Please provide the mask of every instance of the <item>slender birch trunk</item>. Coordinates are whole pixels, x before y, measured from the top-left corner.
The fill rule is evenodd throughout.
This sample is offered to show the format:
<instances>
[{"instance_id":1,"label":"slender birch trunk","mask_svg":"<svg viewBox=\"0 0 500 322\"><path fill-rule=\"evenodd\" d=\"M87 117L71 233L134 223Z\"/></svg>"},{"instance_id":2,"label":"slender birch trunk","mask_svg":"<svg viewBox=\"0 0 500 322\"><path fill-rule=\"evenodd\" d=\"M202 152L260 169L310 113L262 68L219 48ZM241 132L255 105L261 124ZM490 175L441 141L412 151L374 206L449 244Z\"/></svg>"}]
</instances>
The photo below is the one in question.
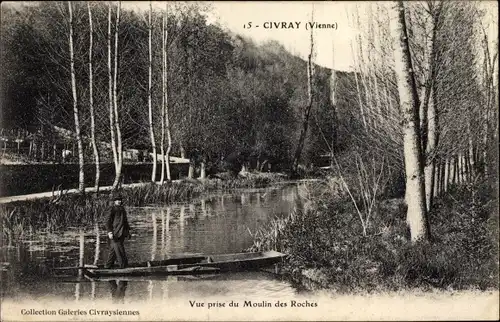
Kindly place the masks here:
<instances>
[{"instance_id":1,"label":"slender birch trunk","mask_svg":"<svg viewBox=\"0 0 500 322\"><path fill-rule=\"evenodd\" d=\"M334 47L334 42L332 38L332 67L330 81L330 103L331 105L333 118L332 123L332 132L331 153L330 167L333 169L334 164L334 159L337 142L337 121L336 98L336 74L335 70ZM260 169L259 165L257 165L257 169Z\"/></svg>"},{"instance_id":2,"label":"slender birch trunk","mask_svg":"<svg viewBox=\"0 0 500 322\"><path fill-rule=\"evenodd\" d=\"M467 169L466 158L466 154L465 150L462 154L461 162L462 164L462 179L464 183L467 182Z\"/></svg>"},{"instance_id":3,"label":"slender birch trunk","mask_svg":"<svg viewBox=\"0 0 500 322\"><path fill-rule=\"evenodd\" d=\"M95 182L94 186L97 193L99 192L100 170L100 157L98 148L96 140L95 125L95 120L93 100L93 66L92 62L93 44L93 27L92 14L90 6L90 2L87 2L88 13L89 19L89 104L90 110L91 132L91 142L93 150L95 163Z\"/></svg>"},{"instance_id":4,"label":"slender birch trunk","mask_svg":"<svg viewBox=\"0 0 500 322\"><path fill-rule=\"evenodd\" d=\"M100 240L99 225L97 221L95 223L95 232L96 236L95 245L94 260L93 264L96 266L99 260L100 248Z\"/></svg>"},{"instance_id":5,"label":"slender birch trunk","mask_svg":"<svg viewBox=\"0 0 500 322\"><path fill-rule=\"evenodd\" d=\"M440 195L442 191L441 186L441 161L442 160L438 159L435 161L436 181L435 179L436 185L436 196L438 196Z\"/></svg>"},{"instance_id":6,"label":"slender birch trunk","mask_svg":"<svg viewBox=\"0 0 500 322\"><path fill-rule=\"evenodd\" d=\"M155 138L153 122L152 99L152 3L150 0L149 24L149 66L148 89L148 101L149 121L149 125L151 144L152 148L153 160L151 180L152 182L156 182L157 162L157 155Z\"/></svg>"},{"instance_id":7,"label":"slender birch trunk","mask_svg":"<svg viewBox=\"0 0 500 322\"><path fill-rule=\"evenodd\" d=\"M424 179L422 163L422 153L419 126L418 98L414 76L406 28L404 7L402 1L398 1L391 7L391 34L395 44L394 49L395 65L401 108L403 114L404 140L404 154L406 178L406 202L408 206L407 215L407 222L409 226L411 235L411 240L414 242L418 240L427 240L429 236L429 229L426 208L426 203Z\"/></svg>"},{"instance_id":8,"label":"slender birch trunk","mask_svg":"<svg viewBox=\"0 0 500 322\"><path fill-rule=\"evenodd\" d=\"M172 146L172 139L171 134L169 113L168 96L168 61L167 53L168 35L168 3L166 3L165 18L164 36L165 42L163 47L164 57L164 67L165 65L164 74L164 78L165 80L163 92L164 94L165 116L165 121L167 140L167 148L164 157L165 161L165 165L167 180L171 181L170 161L170 154Z\"/></svg>"},{"instance_id":9,"label":"slender birch trunk","mask_svg":"<svg viewBox=\"0 0 500 322\"><path fill-rule=\"evenodd\" d=\"M457 182L457 159L455 153L452 157L453 166L452 169L452 183L454 186Z\"/></svg>"},{"instance_id":10,"label":"slender birch trunk","mask_svg":"<svg viewBox=\"0 0 500 322\"><path fill-rule=\"evenodd\" d=\"M427 63L428 72L426 76L423 99L419 111L424 118L420 120L421 122L421 132L422 136L421 140L422 146L422 150L425 151L424 169L425 175L425 185L427 200L426 199L427 211L432 207L432 193L431 186L434 181L433 175L435 175L433 163L435 162L435 157L440 133L437 107L438 105L435 81L437 71L435 66L436 54L436 49L437 27L440 17L442 5L441 2L432 12L430 22L431 37L427 42L426 49L428 58ZM445 158L442 162L446 162ZM441 190L445 190L443 186Z\"/></svg>"},{"instance_id":11,"label":"slender birch trunk","mask_svg":"<svg viewBox=\"0 0 500 322\"><path fill-rule=\"evenodd\" d=\"M453 177L452 179L453 173L453 156L452 156L448 158L448 179L447 184L448 190L449 190L453 183Z\"/></svg>"},{"instance_id":12,"label":"slender birch trunk","mask_svg":"<svg viewBox=\"0 0 500 322\"><path fill-rule=\"evenodd\" d=\"M446 157L445 156L444 163L444 168L445 166L444 173L444 192L446 192L448 191L449 173L449 159Z\"/></svg>"},{"instance_id":13,"label":"slender birch trunk","mask_svg":"<svg viewBox=\"0 0 500 322\"><path fill-rule=\"evenodd\" d=\"M119 1L117 11L116 17L115 36L115 45L114 52L115 50L114 61L113 90L114 116L115 126L116 130L117 144L117 156L118 166L115 172L115 180L113 184L113 189L117 189L121 181L121 175L123 162L122 139L118 107L117 88L118 61L118 33L119 29L120 17L121 1Z\"/></svg>"},{"instance_id":14,"label":"slender birch trunk","mask_svg":"<svg viewBox=\"0 0 500 322\"><path fill-rule=\"evenodd\" d=\"M432 206L432 189L431 187L434 182L435 169L434 165L436 156L435 157L437 142L438 144L438 121L436 105L433 98L430 105L431 106L427 105L429 98L427 98L427 102L421 108L425 110L426 119L428 120L425 125L427 132L427 136L425 149L426 153L425 154L425 165L424 169L425 181L426 201L427 209L428 211ZM433 95L434 98L438 95Z\"/></svg>"},{"instance_id":15,"label":"slender birch trunk","mask_svg":"<svg viewBox=\"0 0 500 322\"><path fill-rule=\"evenodd\" d=\"M445 186L446 172L445 174L446 166L446 159L441 159L441 179L440 177L441 183L441 193L445 193Z\"/></svg>"},{"instance_id":16,"label":"slender birch trunk","mask_svg":"<svg viewBox=\"0 0 500 322\"><path fill-rule=\"evenodd\" d=\"M115 175L118 168L118 160L116 144L115 132L115 128L113 104L113 89L112 66L112 56L111 33L111 27L112 23L111 16L111 3L109 3L108 10L108 31L107 35L108 51L108 89L109 111L110 134L111 140L111 145L115 170Z\"/></svg>"},{"instance_id":17,"label":"slender birch trunk","mask_svg":"<svg viewBox=\"0 0 500 322\"><path fill-rule=\"evenodd\" d=\"M73 101L73 110L75 126L76 138L78 147L79 167L79 185L78 189L80 193L85 193L84 176L84 155L79 117L79 112L77 96L76 81L74 62L73 35L73 18L72 5L70 1L68 2L69 16L69 40L70 62L71 81Z\"/></svg>"},{"instance_id":18,"label":"slender birch trunk","mask_svg":"<svg viewBox=\"0 0 500 322\"><path fill-rule=\"evenodd\" d=\"M165 101L166 75L166 65L165 54L166 56L165 50L166 46L165 31L165 15L163 15L162 20L162 98L161 121L161 134L160 149L162 158L161 167L161 172L160 183L163 184L165 179L165 167L166 163L165 152L165 118L166 120L165 114L166 106L165 108L166 99Z\"/></svg>"}]
</instances>

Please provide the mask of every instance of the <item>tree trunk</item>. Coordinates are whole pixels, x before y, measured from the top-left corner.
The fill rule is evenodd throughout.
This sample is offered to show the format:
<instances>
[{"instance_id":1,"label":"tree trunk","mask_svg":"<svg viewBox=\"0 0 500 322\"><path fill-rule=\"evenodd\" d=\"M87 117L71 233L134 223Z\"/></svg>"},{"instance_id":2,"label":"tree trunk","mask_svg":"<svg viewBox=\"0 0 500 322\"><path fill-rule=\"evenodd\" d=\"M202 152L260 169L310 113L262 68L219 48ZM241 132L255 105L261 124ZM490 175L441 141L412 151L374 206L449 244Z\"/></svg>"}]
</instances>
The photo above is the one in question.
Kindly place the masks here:
<instances>
[{"instance_id":1,"label":"tree trunk","mask_svg":"<svg viewBox=\"0 0 500 322\"><path fill-rule=\"evenodd\" d=\"M118 62L118 33L119 29L120 17L121 1L118 1L117 13L116 17L115 36L115 45L114 52L115 50L114 63L113 90L114 116L115 126L116 130L117 144L117 156L118 166L115 172L115 179L113 185L114 190L118 188L122 178L121 177L123 162L122 139L118 107L117 88Z\"/></svg>"},{"instance_id":2,"label":"tree trunk","mask_svg":"<svg viewBox=\"0 0 500 322\"><path fill-rule=\"evenodd\" d=\"M405 16L403 1L398 1L391 7L391 34L394 41L395 70L397 78L398 89L403 119L404 135L404 154L406 178L407 202L408 207L407 214L407 222L410 228L411 240L414 242L418 240L426 240L429 236L429 229L426 208L426 204L424 180L422 162L422 153L419 126L418 98L414 76L405 22Z\"/></svg>"},{"instance_id":3,"label":"tree trunk","mask_svg":"<svg viewBox=\"0 0 500 322\"><path fill-rule=\"evenodd\" d=\"M164 35L164 44L163 48L164 56L163 55L164 63L164 78L165 80L163 92L164 96L165 114L165 121L167 140L167 147L165 155L165 165L167 180L171 180L170 164L169 159L172 146L172 139L171 134L169 113L168 98L168 88L167 84L168 78L168 59L167 54L168 32L168 25L167 21L168 13L168 2L166 2L165 18Z\"/></svg>"},{"instance_id":4,"label":"tree trunk","mask_svg":"<svg viewBox=\"0 0 500 322\"><path fill-rule=\"evenodd\" d=\"M441 183L440 182L441 188L441 193L443 194L445 191L445 182L446 176L445 171L446 161L445 159L441 159L441 173L440 177Z\"/></svg>"},{"instance_id":5,"label":"tree trunk","mask_svg":"<svg viewBox=\"0 0 500 322\"><path fill-rule=\"evenodd\" d=\"M460 184L463 182L462 177L462 161L461 154L460 152L457 156L457 183Z\"/></svg>"},{"instance_id":6,"label":"tree trunk","mask_svg":"<svg viewBox=\"0 0 500 322\"><path fill-rule=\"evenodd\" d=\"M95 162L95 182L94 186L97 192L99 192L100 168L100 159L99 152L96 140L95 125L95 121L93 99L93 68L92 64L93 42L93 32L92 15L90 6L90 2L87 2L88 13L89 19L89 103L91 123L91 142L93 150Z\"/></svg>"},{"instance_id":7,"label":"tree trunk","mask_svg":"<svg viewBox=\"0 0 500 322\"><path fill-rule=\"evenodd\" d=\"M160 184L163 184L165 179L166 158L165 155L165 108L166 110L165 103L166 73L165 69L166 67L165 65L166 61L165 57L166 53L165 50L166 46L165 31L166 18L163 14L162 21L162 97L161 120L161 134L160 149L162 158L161 167L161 171Z\"/></svg>"},{"instance_id":8,"label":"tree trunk","mask_svg":"<svg viewBox=\"0 0 500 322\"><path fill-rule=\"evenodd\" d=\"M114 115L113 102L113 86L112 69L111 34L111 27L112 23L111 18L111 3L109 3L108 10L108 32L107 36L108 50L108 81L109 85L108 89L109 109L110 134L111 140L111 145L112 151L115 170L115 175L119 166L118 163L118 156L116 144Z\"/></svg>"},{"instance_id":9,"label":"tree trunk","mask_svg":"<svg viewBox=\"0 0 500 322\"><path fill-rule=\"evenodd\" d=\"M195 166L193 161L191 160L190 160L188 172L188 177L189 179L193 179L194 178Z\"/></svg>"},{"instance_id":10,"label":"tree trunk","mask_svg":"<svg viewBox=\"0 0 500 322\"><path fill-rule=\"evenodd\" d=\"M313 103L313 61L314 47L313 28L311 28L310 41L310 52L308 56L307 73L308 97L308 102L304 110L304 113L302 121L302 125L300 135L293 162L292 168L292 172L295 176L298 171L298 167L300 160L308 127L310 115Z\"/></svg>"},{"instance_id":11,"label":"tree trunk","mask_svg":"<svg viewBox=\"0 0 500 322\"><path fill-rule=\"evenodd\" d=\"M206 177L206 170L205 166L206 168L205 160L202 160L200 166L200 174L199 179L205 179Z\"/></svg>"},{"instance_id":12,"label":"tree trunk","mask_svg":"<svg viewBox=\"0 0 500 322\"><path fill-rule=\"evenodd\" d=\"M332 112L332 131L331 154L331 166L333 170L334 159L337 143L337 127L338 121L337 121L336 98L336 74L335 70L334 49L334 43L332 38L332 67L330 81L330 101Z\"/></svg>"},{"instance_id":13,"label":"tree trunk","mask_svg":"<svg viewBox=\"0 0 500 322\"><path fill-rule=\"evenodd\" d=\"M433 161L426 165L424 169L425 183L426 202L427 210L430 210L431 207L433 202L433 198L435 187L435 182L434 178L436 174L435 171L436 169L435 164L435 160L433 160Z\"/></svg>"},{"instance_id":14,"label":"tree trunk","mask_svg":"<svg viewBox=\"0 0 500 322\"><path fill-rule=\"evenodd\" d=\"M439 182L439 181L438 160L435 160L434 164L433 162L433 170L434 174L432 188L432 194L434 200L439 194L438 188Z\"/></svg>"},{"instance_id":15,"label":"tree trunk","mask_svg":"<svg viewBox=\"0 0 500 322\"><path fill-rule=\"evenodd\" d=\"M45 142L43 141L41 145L41 159L42 161L45 160Z\"/></svg>"},{"instance_id":16,"label":"tree trunk","mask_svg":"<svg viewBox=\"0 0 500 322\"><path fill-rule=\"evenodd\" d=\"M446 158L445 162L445 169L444 176L445 174L444 185L444 190L445 192L448 191L450 183L450 176L451 172L450 165L450 158Z\"/></svg>"},{"instance_id":17,"label":"tree trunk","mask_svg":"<svg viewBox=\"0 0 500 322\"><path fill-rule=\"evenodd\" d=\"M95 249L94 260L93 264L96 266L99 260L100 248L100 240L99 225L96 219L95 226L96 239L95 242Z\"/></svg>"},{"instance_id":18,"label":"tree trunk","mask_svg":"<svg viewBox=\"0 0 500 322\"><path fill-rule=\"evenodd\" d=\"M264 168L268 162L267 158L266 160L263 161L260 166L260 170L258 170L262 172L264 169Z\"/></svg>"},{"instance_id":19,"label":"tree trunk","mask_svg":"<svg viewBox=\"0 0 500 322\"><path fill-rule=\"evenodd\" d=\"M466 154L465 150L462 154L461 160L462 170L462 179L464 183L467 182L467 169L466 158Z\"/></svg>"},{"instance_id":20,"label":"tree trunk","mask_svg":"<svg viewBox=\"0 0 500 322\"><path fill-rule=\"evenodd\" d=\"M423 163L425 165L424 169L425 177L426 204L428 211L432 206L432 186L434 182L435 169L434 165L436 156L436 149L438 142L438 115L436 105L437 105L435 100L437 96L432 87L431 88L424 98L424 102L421 107L425 112L423 114L427 119L422 130L427 132L426 135L426 140L421 140L422 146L423 148L425 143L425 159Z\"/></svg>"},{"instance_id":21,"label":"tree trunk","mask_svg":"<svg viewBox=\"0 0 500 322\"><path fill-rule=\"evenodd\" d=\"M148 89L148 100L149 122L149 128L151 144L152 147L153 161L151 179L152 183L156 181L157 164L157 155L155 138L153 122L152 99L152 3L150 0L149 24L149 66Z\"/></svg>"},{"instance_id":22,"label":"tree trunk","mask_svg":"<svg viewBox=\"0 0 500 322\"><path fill-rule=\"evenodd\" d=\"M69 41L70 61L71 81L73 101L73 111L75 126L76 138L78 147L79 167L79 184L78 189L80 193L84 193L85 188L84 183L84 160L82 140L81 135L81 131L79 119L79 113L77 97L76 80L74 64L73 39L73 19L72 6L71 2L68 2L69 14Z\"/></svg>"},{"instance_id":23,"label":"tree trunk","mask_svg":"<svg viewBox=\"0 0 500 322\"><path fill-rule=\"evenodd\" d=\"M436 50L437 26L441 9L441 4L439 4L436 11L432 11L430 21L431 37L426 44L427 58L426 62L428 71L425 77L425 84L422 103L419 112L422 117L420 121L421 127L420 132L422 136L421 138L422 150L425 151L425 158L424 162L426 175L425 182L426 195L432 195L432 191L428 192L434 182L433 174L435 175L433 163L435 162L439 137L439 123L437 107L438 105L435 81L437 71L435 66ZM432 198L427 198L427 209L432 208ZM446 162L445 158L442 162ZM430 172L430 176L426 174ZM441 192L444 188L442 186Z\"/></svg>"},{"instance_id":24,"label":"tree trunk","mask_svg":"<svg viewBox=\"0 0 500 322\"><path fill-rule=\"evenodd\" d=\"M440 195L441 193L441 170L440 172L441 167L440 164L441 160L439 159L438 158L435 162L435 173L436 177L435 181L436 187L436 197Z\"/></svg>"},{"instance_id":25,"label":"tree trunk","mask_svg":"<svg viewBox=\"0 0 500 322\"><path fill-rule=\"evenodd\" d=\"M469 154L468 150L465 150L464 155L464 177L466 182L469 182L470 180L470 169L469 158Z\"/></svg>"}]
</instances>

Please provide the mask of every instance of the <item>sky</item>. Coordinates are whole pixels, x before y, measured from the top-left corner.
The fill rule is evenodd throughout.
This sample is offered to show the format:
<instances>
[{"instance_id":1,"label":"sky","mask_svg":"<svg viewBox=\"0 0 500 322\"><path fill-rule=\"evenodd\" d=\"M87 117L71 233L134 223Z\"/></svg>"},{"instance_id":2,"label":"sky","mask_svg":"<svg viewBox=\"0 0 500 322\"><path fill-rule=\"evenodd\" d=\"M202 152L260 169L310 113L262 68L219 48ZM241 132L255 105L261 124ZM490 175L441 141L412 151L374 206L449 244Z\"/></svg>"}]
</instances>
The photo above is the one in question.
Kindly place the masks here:
<instances>
[{"instance_id":1,"label":"sky","mask_svg":"<svg viewBox=\"0 0 500 322\"><path fill-rule=\"evenodd\" d=\"M304 58L308 55L310 48L310 30L306 30L306 24L311 21L311 14L314 5L314 21L320 24L336 24L337 29L315 29L314 33L315 45L315 63L331 69L334 64L336 70L352 70L353 63L351 59L350 39L357 32L347 24L347 10L354 4L347 2L317 2L299 1L293 2L285 1L259 2L213 1L209 21L217 21L221 26L241 35L252 39L259 44L269 40L275 40L279 42L289 51L293 54ZM131 1L122 3L122 8L149 10L149 1ZM274 22L292 24L300 23L299 28L289 29L264 28L264 23L271 26ZM158 2L153 2L154 7L164 7L164 3ZM243 28L248 22L252 22L253 29Z\"/></svg>"}]
</instances>

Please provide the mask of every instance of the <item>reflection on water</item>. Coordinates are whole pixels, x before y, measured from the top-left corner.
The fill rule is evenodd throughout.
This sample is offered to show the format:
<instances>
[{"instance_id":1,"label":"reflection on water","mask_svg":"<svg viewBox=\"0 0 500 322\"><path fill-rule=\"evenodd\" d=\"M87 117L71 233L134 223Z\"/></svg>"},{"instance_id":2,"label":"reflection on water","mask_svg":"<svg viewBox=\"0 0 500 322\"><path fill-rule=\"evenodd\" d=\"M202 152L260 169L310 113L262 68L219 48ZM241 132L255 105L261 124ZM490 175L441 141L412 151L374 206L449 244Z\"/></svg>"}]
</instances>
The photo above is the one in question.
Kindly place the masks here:
<instances>
[{"instance_id":1,"label":"reflection on water","mask_svg":"<svg viewBox=\"0 0 500 322\"><path fill-rule=\"evenodd\" d=\"M123 303L124 301L126 289L127 289L128 281L118 280L112 280L108 281L109 285L110 285L111 295L113 302L118 303Z\"/></svg>"},{"instance_id":2,"label":"reflection on water","mask_svg":"<svg viewBox=\"0 0 500 322\"><path fill-rule=\"evenodd\" d=\"M67 230L57 235L41 233L33 235L18 247L1 249L2 262L9 263L8 269L2 269L2 279L3 283L2 296L16 298L46 296L80 299L110 299L114 301L144 300L188 295L202 297L217 295L256 297L264 295L287 295L295 292L291 286L275 275L264 272L246 272L205 276L166 277L105 281L86 281L76 282L77 276L54 277L49 267L76 266L84 263L95 264L102 263L108 248L105 233L101 227L97 225L90 230L84 232L77 228ZM252 245L251 234L273 217L285 215L292 211L298 199L298 185L289 185L262 189L242 189L229 193L214 193L188 203L178 203L163 207L127 208L133 236L124 243L130 262L163 259L173 254L186 253L201 253L212 254L241 252Z\"/></svg>"}]
</instances>

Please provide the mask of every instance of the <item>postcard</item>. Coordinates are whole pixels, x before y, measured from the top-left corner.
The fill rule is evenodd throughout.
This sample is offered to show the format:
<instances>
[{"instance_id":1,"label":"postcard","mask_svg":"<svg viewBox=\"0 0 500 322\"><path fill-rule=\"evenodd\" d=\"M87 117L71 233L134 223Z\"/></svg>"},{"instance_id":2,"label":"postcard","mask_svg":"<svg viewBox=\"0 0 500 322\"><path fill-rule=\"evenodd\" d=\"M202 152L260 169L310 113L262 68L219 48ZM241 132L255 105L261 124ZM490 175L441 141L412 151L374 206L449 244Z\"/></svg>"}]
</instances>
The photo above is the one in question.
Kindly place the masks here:
<instances>
[{"instance_id":1,"label":"postcard","mask_svg":"<svg viewBox=\"0 0 500 322\"><path fill-rule=\"evenodd\" d=\"M340 1L280 2L63 1L4 2L1 6L2 81L0 135L1 321L210 321L499 320L498 107L498 3L490 1Z\"/></svg>"}]
</instances>

